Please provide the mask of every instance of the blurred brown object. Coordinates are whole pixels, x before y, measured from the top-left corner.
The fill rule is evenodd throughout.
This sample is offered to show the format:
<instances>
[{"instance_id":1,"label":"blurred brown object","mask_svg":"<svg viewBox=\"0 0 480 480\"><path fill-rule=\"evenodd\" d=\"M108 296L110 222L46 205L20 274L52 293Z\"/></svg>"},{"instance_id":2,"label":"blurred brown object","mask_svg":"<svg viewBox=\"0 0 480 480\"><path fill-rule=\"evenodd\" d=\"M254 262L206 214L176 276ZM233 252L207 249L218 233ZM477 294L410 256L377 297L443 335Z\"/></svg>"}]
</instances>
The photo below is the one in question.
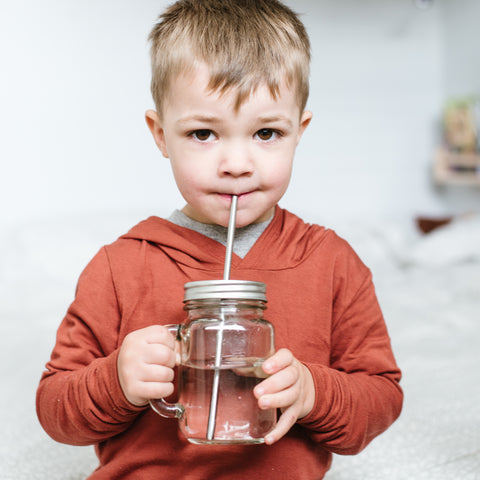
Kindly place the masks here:
<instances>
[{"instance_id":1,"label":"blurred brown object","mask_svg":"<svg viewBox=\"0 0 480 480\"><path fill-rule=\"evenodd\" d=\"M440 147L435 154L433 166L433 177L436 184L440 186L451 185L480 187L480 153L460 153L451 151L444 147Z\"/></svg>"},{"instance_id":2,"label":"blurred brown object","mask_svg":"<svg viewBox=\"0 0 480 480\"><path fill-rule=\"evenodd\" d=\"M440 217L429 217L419 216L415 218L416 225L423 234L427 234L441 226L449 224L453 220L454 216Z\"/></svg>"}]
</instances>

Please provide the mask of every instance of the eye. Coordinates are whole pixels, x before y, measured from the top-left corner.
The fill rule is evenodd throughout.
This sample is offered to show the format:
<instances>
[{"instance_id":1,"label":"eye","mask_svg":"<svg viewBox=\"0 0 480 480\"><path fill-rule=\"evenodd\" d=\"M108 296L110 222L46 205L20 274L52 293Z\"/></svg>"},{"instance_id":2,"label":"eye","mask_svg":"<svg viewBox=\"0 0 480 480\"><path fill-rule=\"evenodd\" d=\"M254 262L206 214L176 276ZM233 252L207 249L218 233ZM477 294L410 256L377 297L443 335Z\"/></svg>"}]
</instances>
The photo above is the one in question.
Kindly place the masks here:
<instances>
[{"instance_id":1,"label":"eye","mask_svg":"<svg viewBox=\"0 0 480 480\"><path fill-rule=\"evenodd\" d=\"M197 140L201 142L204 142L212 139L214 134L211 130L207 129L201 129L193 131L190 135L192 136Z\"/></svg>"},{"instance_id":2,"label":"eye","mask_svg":"<svg viewBox=\"0 0 480 480\"><path fill-rule=\"evenodd\" d=\"M257 131L255 135L261 140L264 141L268 141L276 139L280 134L279 132L273 129L269 128L265 128L258 131Z\"/></svg>"}]
</instances>

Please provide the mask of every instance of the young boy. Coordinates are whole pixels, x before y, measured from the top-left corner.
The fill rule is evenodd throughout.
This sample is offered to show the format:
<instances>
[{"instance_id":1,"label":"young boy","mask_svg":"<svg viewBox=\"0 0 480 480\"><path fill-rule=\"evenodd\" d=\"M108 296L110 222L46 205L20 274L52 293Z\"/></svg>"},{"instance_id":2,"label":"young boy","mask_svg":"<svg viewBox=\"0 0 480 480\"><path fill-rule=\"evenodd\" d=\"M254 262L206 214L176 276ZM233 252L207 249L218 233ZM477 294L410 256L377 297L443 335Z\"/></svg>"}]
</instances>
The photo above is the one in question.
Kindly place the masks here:
<instances>
[{"instance_id":1,"label":"young boy","mask_svg":"<svg viewBox=\"0 0 480 480\"><path fill-rule=\"evenodd\" d=\"M114 243L101 249L80 276L75 298L58 330L57 342L37 392L37 412L44 429L57 441L78 445L95 444L100 464L90 479L286 479L321 479L330 466L332 453L356 454L395 420L400 413L403 396L399 384L400 377L369 272L345 241L326 228L307 224L277 205L288 186L295 149L312 116L305 108L308 95L309 41L303 26L292 11L275 0L181 0L168 8L150 34L153 72L152 89L157 111L147 111L146 121L163 156L170 160L178 187L187 205L167 220L151 216ZM163 325L183 322L183 286L187 281L222 279L225 233L232 195L238 195L237 231L231 278L266 282L269 319L275 328L277 352L262 364L268 377L253 389L260 407L280 410L277 426L265 437L265 445L201 446L190 444L179 435L177 422L158 416L148 405L149 399L167 397L174 392L175 341Z\"/></svg>"}]
</instances>

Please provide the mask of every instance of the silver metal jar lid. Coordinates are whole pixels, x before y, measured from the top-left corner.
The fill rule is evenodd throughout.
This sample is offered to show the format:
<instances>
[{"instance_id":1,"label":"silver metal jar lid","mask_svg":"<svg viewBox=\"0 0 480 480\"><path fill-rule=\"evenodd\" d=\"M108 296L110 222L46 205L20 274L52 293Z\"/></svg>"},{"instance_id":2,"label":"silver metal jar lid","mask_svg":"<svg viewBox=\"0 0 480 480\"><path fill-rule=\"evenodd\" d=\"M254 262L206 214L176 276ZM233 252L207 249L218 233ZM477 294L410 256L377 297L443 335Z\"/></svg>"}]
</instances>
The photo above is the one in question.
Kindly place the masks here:
<instances>
[{"instance_id":1,"label":"silver metal jar lid","mask_svg":"<svg viewBox=\"0 0 480 480\"><path fill-rule=\"evenodd\" d=\"M226 299L236 299L257 300L267 302L266 293L266 284L262 282L239 280L212 280L210 281L198 281L186 283L184 286L185 291L184 298L184 302L191 300L215 299L219 300Z\"/></svg>"}]
</instances>

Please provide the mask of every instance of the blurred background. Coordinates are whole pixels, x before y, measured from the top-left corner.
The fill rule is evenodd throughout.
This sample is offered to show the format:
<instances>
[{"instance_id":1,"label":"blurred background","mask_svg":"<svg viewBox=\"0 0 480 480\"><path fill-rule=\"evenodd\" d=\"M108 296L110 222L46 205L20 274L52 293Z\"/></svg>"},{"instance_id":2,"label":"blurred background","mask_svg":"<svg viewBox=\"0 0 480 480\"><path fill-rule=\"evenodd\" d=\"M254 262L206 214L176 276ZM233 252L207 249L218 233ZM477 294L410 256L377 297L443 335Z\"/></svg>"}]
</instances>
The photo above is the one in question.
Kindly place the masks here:
<instances>
[{"instance_id":1,"label":"blurred background","mask_svg":"<svg viewBox=\"0 0 480 480\"><path fill-rule=\"evenodd\" d=\"M318 218L318 214L349 215L407 213L446 214L480 209L480 188L445 184L437 189L432 175L435 152L442 142L443 111L448 101L480 93L480 58L478 54L480 3L475 0L297 0L286 2L301 15L311 36L313 55L309 107L315 116L298 150L291 186L282 205L308 218ZM0 192L3 225L21 220L72 213L128 211L164 215L182 204L167 162L158 152L143 119L145 110L153 106L149 90L148 33L160 11L170 2L159 0L82 0L0 1L0 45L2 74L0 78L0 157L2 165Z\"/></svg>"},{"instance_id":2,"label":"blurred background","mask_svg":"<svg viewBox=\"0 0 480 480\"><path fill-rule=\"evenodd\" d=\"M315 115L298 148L291 185L280 205L308 220L333 227L353 245L372 272L397 359L404 373L405 405L401 418L359 456L335 458L328 480L432 480L476 480L480 479L480 385L478 381L480 288L480 161L479 157L480 79L480 0L287 0L287 4L301 15L312 40L311 95L307 106ZM144 111L152 107L147 37L160 12L171 2L155 0L0 0L0 375L2 391L0 398L0 479L81 480L97 465L92 448L61 445L46 437L35 416L35 389L55 341L55 331L73 297L78 274L102 244L110 243L144 217L152 215L167 216L185 203L178 193L167 160L160 155L144 122Z\"/></svg>"}]
</instances>

